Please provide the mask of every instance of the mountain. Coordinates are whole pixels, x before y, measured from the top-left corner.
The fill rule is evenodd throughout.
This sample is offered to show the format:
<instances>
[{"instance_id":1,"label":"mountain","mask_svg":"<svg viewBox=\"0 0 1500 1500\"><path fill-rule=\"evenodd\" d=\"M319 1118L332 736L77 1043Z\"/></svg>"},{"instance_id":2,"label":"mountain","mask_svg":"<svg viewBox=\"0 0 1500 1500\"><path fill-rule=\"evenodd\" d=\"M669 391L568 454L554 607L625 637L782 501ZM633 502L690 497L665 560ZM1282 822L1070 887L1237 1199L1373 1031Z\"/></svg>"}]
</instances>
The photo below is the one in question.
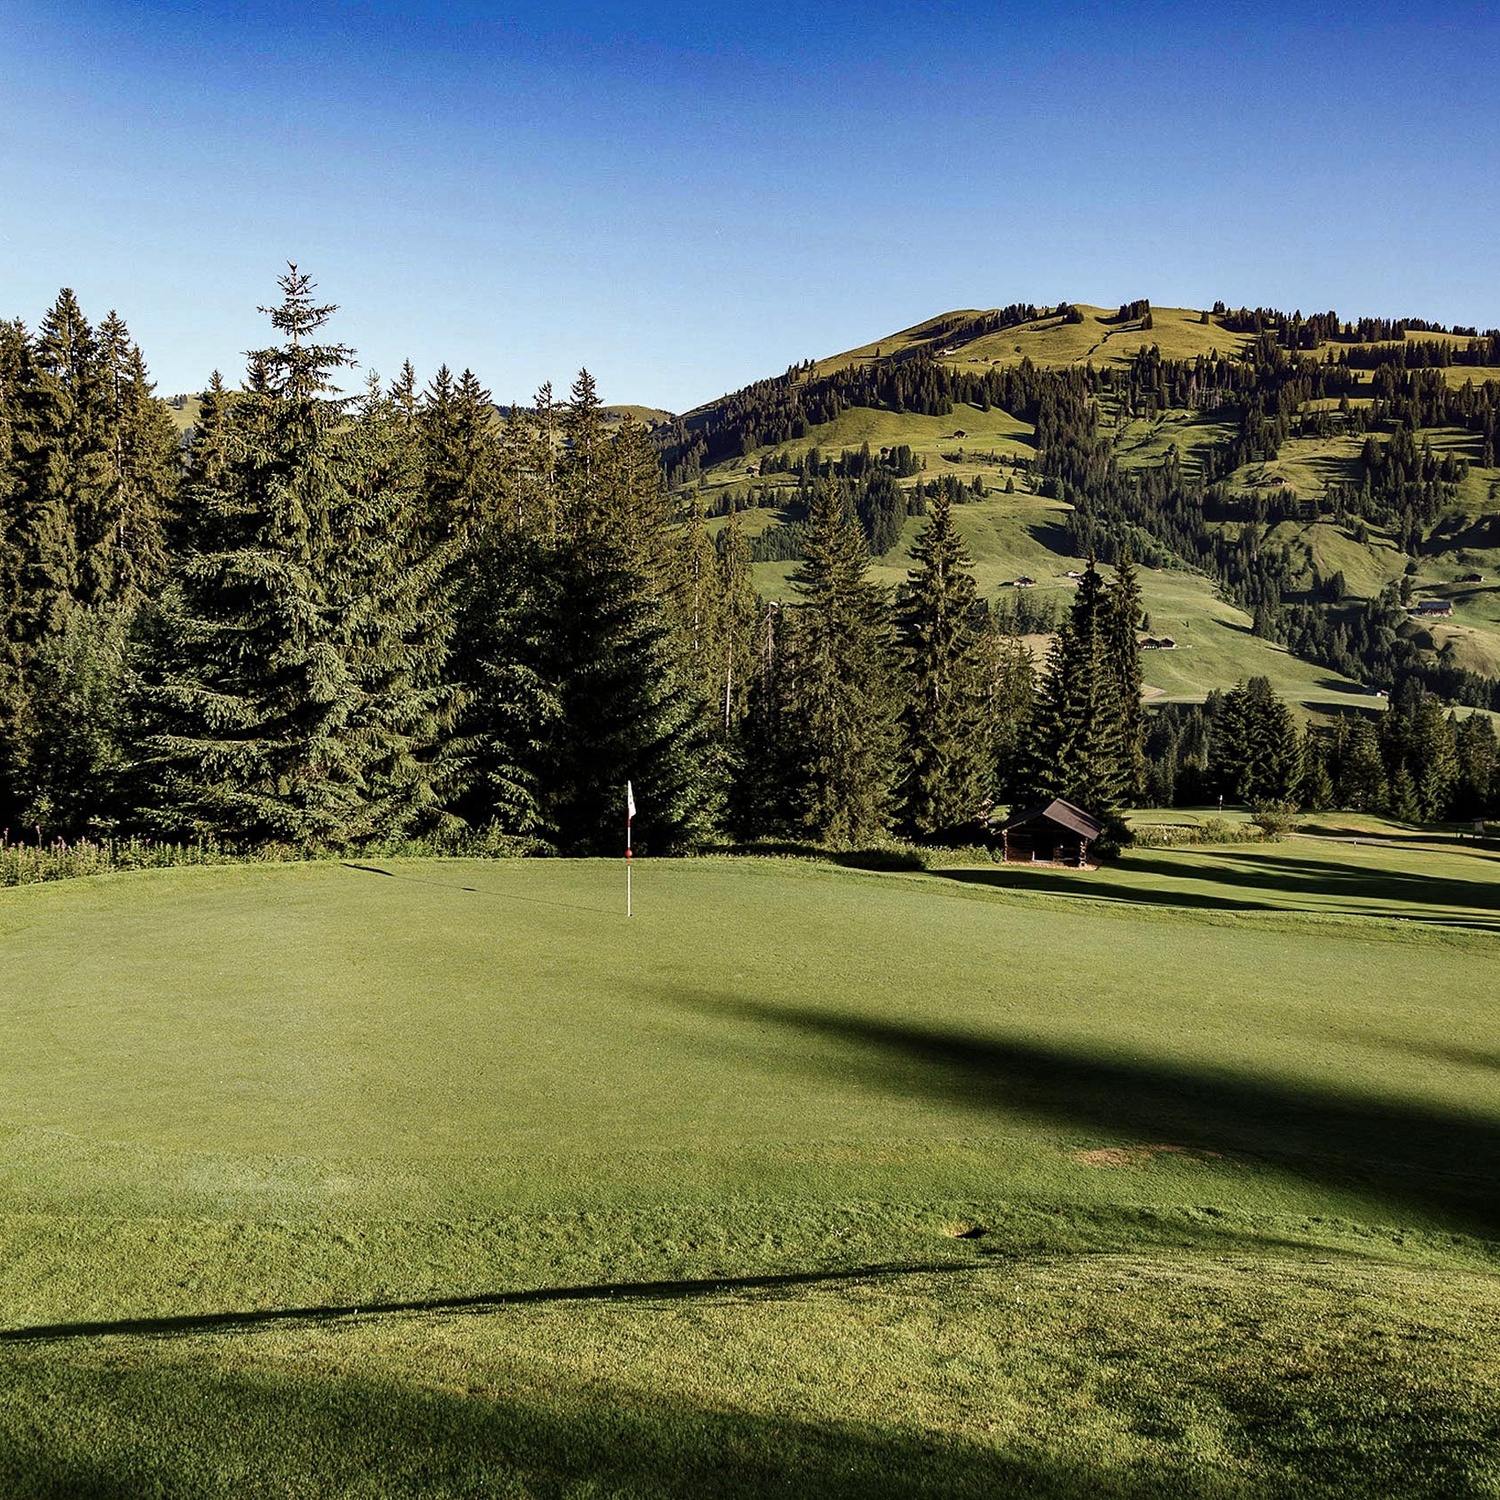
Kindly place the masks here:
<instances>
[{"instance_id":1,"label":"mountain","mask_svg":"<svg viewBox=\"0 0 1500 1500\"><path fill-rule=\"evenodd\" d=\"M1406 318L1350 320L1267 309L1157 309L1144 300L1116 309L1067 304L954 311L726 395L655 429L673 483L714 513L748 505L763 592L777 593L793 563L799 500L815 477L849 486L854 504L879 474L896 479L908 511L920 510L922 487L954 485L966 502L959 514L988 600L1016 604L1015 578L1035 579L1024 600L1029 620L1062 607L1087 549L1109 558L1122 537L1148 566L1144 581L1151 637L1176 643L1148 655L1147 681L1160 698L1192 698L1250 675L1268 675L1286 697L1318 711L1347 707L1412 671L1450 701L1500 709L1500 473L1495 454L1500 400L1500 334ZM877 577L900 583L921 518L910 513L874 566ZM1451 616L1415 614L1422 600L1452 601Z\"/></svg>"}]
</instances>

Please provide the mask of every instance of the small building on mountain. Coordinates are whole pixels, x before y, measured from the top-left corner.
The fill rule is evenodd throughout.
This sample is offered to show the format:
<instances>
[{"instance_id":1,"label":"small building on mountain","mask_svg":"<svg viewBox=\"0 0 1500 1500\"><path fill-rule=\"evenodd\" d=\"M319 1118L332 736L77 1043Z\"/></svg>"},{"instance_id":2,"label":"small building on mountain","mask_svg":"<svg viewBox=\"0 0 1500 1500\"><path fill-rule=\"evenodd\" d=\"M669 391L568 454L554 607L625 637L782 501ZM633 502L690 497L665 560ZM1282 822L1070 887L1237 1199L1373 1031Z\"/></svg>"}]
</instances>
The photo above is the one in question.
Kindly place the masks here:
<instances>
[{"instance_id":1,"label":"small building on mountain","mask_svg":"<svg viewBox=\"0 0 1500 1500\"><path fill-rule=\"evenodd\" d=\"M1003 862L1043 863L1083 868L1089 865L1089 848L1104 832L1104 824L1081 808L1063 799L1055 799L1048 803L1016 812L1002 823L996 831L1000 837Z\"/></svg>"},{"instance_id":2,"label":"small building on mountain","mask_svg":"<svg viewBox=\"0 0 1500 1500\"><path fill-rule=\"evenodd\" d=\"M1418 613L1422 616L1450 616L1453 611L1452 601L1445 599L1423 599L1418 606Z\"/></svg>"}]
</instances>

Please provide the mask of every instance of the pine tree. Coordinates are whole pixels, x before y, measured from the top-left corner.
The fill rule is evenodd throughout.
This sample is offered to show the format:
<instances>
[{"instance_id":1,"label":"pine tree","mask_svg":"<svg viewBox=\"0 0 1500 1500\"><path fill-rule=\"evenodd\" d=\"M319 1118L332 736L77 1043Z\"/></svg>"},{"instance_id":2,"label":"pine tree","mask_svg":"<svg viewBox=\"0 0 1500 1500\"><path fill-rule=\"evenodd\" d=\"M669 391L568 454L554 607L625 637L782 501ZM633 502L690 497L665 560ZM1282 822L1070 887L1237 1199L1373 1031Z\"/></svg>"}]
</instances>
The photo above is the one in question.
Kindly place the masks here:
<instances>
[{"instance_id":1,"label":"pine tree","mask_svg":"<svg viewBox=\"0 0 1500 1500\"><path fill-rule=\"evenodd\" d=\"M1102 816L1118 808L1128 783L1117 670L1111 660L1113 612L1092 556L1083 574L1068 619L1061 624L1050 653L1040 697L1028 781L1035 794L1046 798L1061 797Z\"/></svg>"},{"instance_id":2,"label":"pine tree","mask_svg":"<svg viewBox=\"0 0 1500 1500\"><path fill-rule=\"evenodd\" d=\"M1027 763L1026 749L1031 736L1036 708L1037 675L1035 659L1024 641L992 614L983 638L986 728L990 786L997 800L1006 800L1020 787Z\"/></svg>"},{"instance_id":3,"label":"pine tree","mask_svg":"<svg viewBox=\"0 0 1500 1500\"><path fill-rule=\"evenodd\" d=\"M1268 679L1260 675L1240 684L1225 698L1218 737L1218 767L1225 792L1252 805L1293 800L1301 773L1301 741L1292 712L1275 694Z\"/></svg>"},{"instance_id":4,"label":"pine tree","mask_svg":"<svg viewBox=\"0 0 1500 1500\"><path fill-rule=\"evenodd\" d=\"M27 717L23 663L25 659L21 573L23 556L17 532L20 512L17 432L21 386L30 361L29 339L23 324L17 322L0 322L0 810L14 807L22 754L21 737Z\"/></svg>"},{"instance_id":5,"label":"pine tree","mask_svg":"<svg viewBox=\"0 0 1500 1500\"><path fill-rule=\"evenodd\" d=\"M657 591L667 595L684 643L688 670L706 702L716 700L723 654L721 638L721 575L717 551L704 523L701 502L694 495L669 557L671 572L663 579L652 578ZM641 551L630 547L626 553L634 559L641 559Z\"/></svg>"},{"instance_id":6,"label":"pine tree","mask_svg":"<svg viewBox=\"0 0 1500 1500\"><path fill-rule=\"evenodd\" d=\"M528 542L485 548L465 638L474 643L474 706L470 720L476 740L476 777L466 804L471 821L492 820L506 833L532 836L574 855L616 852L622 838L621 801L626 780L633 781L640 809L636 830L642 850L660 852L701 844L714 834L722 801L722 773L707 708L688 676L666 606L619 547L601 538Z\"/></svg>"},{"instance_id":7,"label":"pine tree","mask_svg":"<svg viewBox=\"0 0 1500 1500\"><path fill-rule=\"evenodd\" d=\"M100 377L105 455L103 484L78 517L79 542L80 602L89 607L133 607L158 586L167 570L167 524L175 506L180 477L180 443L166 407L157 400L139 347L132 342L124 322L112 311L99 330Z\"/></svg>"},{"instance_id":8,"label":"pine tree","mask_svg":"<svg viewBox=\"0 0 1500 1500\"><path fill-rule=\"evenodd\" d=\"M1138 580L1128 544L1122 544L1117 560L1115 580L1109 594L1109 659L1115 681L1114 689L1119 706L1123 785L1122 794L1127 802L1138 803L1145 791L1146 767L1144 745L1143 673L1137 633L1143 610Z\"/></svg>"},{"instance_id":9,"label":"pine tree","mask_svg":"<svg viewBox=\"0 0 1500 1500\"><path fill-rule=\"evenodd\" d=\"M815 839L846 846L880 835L888 828L898 767L897 697L894 688L892 632L884 590L866 581L868 557L861 533L838 494L821 482L814 489L803 541L803 558L791 580L801 602L789 621L787 652L794 692L791 715L799 762L796 787L790 789L796 820Z\"/></svg>"},{"instance_id":10,"label":"pine tree","mask_svg":"<svg viewBox=\"0 0 1500 1500\"><path fill-rule=\"evenodd\" d=\"M915 834L924 835L977 818L992 787L993 759L989 751L982 635L976 623L977 594L970 556L954 524L951 497L941 490L929 509L926 526L911 549L914 563L897 617L905 650L906 701L903 709L904 759L902 790L905 823Z\"/></svg>"},{"instance_id":11,"label":"pine tree","mask_svg":"<svg viewBox=\"0 0 1500 1500\"><path fill-rule=\"evenodd\" d=\"M24 648L34 648L46 638L60 634L80 591L79 517L95 508L107 483L105 405L98 340L71 291L64 289L45 317L26 359L18 386L12 425L15 476L11 526L18 557L19 590L16 633Z\"/></svg>"},{"instance_id":12,"label":"pine tree","mask_svg":"<svg viewBox=\"0 0 1500 1500\"><path fill-rule=\"evenodd\" d=\"M1304 728L1301 752L1301 769L1293 800L1305 811L1326 811L1334 805L1335 791L1330 774L1326 747L1321 737L1309 725Z\"/></svg>"},{"instance_id":13,"label":"pine tree","mask_svg":"<svg viewBox=\"0 0 1500 1500\"><path fill-rule=\"evenodd\" d=\"M186 446L184 471L169 537L173 551L210 550L219 544L219 517L207 508L213 498L222 492L230 460L231 426L228 417L236 395L225 387L221 373L215 369L205 390L201 393L197 415Z\"/></svg>"},{"instance_id":14,"label":"pine tree","mask_svg":"<svg viewBox=\"0 0 1500 1500\"><path fill-rule=\"evenodd\" d=\"M146 689L155 732L148 743L155 822L161 827L238 842L281 841L304 847L338 845L435 822L449 771L440 750L456 705L440 677L447 644L446 605L437 586L447 555L429 547L417 523L417 484L396 415L373 394L352 414L330 378L353 361L351 349L316 340L335 307L316 303L312 281L293 264L279 282L284 301L268 313L285 343L252 353L246 392L227 410L230 455L221 478L199 501L217 518L217 546L188 555L169 590L165 658Z\"/></svg>"},{"instance_id":15,"label":"pine tree","mask_svg":"<svg viewBox=\"0 0 1500 1500\"><path fill-rule=\"evenodd\" d=\"M713 698L721 709L725 736L732 736L747 714L762 614L761 601L755 589L752 557L733 500L717 551L720 620L718 635L720 659L713 664Z\"/></svg>"},{"instance_id":16,"label":"pine tree","mask_svg":"<svg viewBox=\"0 0 1500 1500\"><path fill-rule=\"evenodd\" d=\"M564 410L561 429L564 451L558 467L558 484L560 521L563 533L577 543L586 537L603 535L609 515L606 437L601 405L592 375L583 368L572 386L570 402Z\"/></svg>"},{"instance_id":17,"label":"pine tree","mask_svg":"<svg viewBox=\"0 0 1500 1500\"><path fill-rule=\"evenodd\" d=\"M1460 722L1455 733L1455 749L1459 770L1454 799L1455 812L1458 816L1481 817L1495 805L1500 787L1500 749L1493 722L1487 715L1473 713Z\"/></svg>"},{"instance_id":18,"label":"pine tree","mask_svg":"<svg viewBox=\"0 0 1500 1500\"><path fill-rule=\"evenodd\" d=\"M1348 733L1347 745L1338 748L1336 737L1336 768L1335 785L1336 805L1355 811L1379 811L1387 805L1389 785L1375 725L1362 717Z\"/></svg>"},{"instance_id":19,"label":"pine tree","mask_svg":"<svg viewBox=\"0 0 1500 1500\"><path fill-rule=\"evenodd\" d=\"M1454 727L1438 698L1423 694L1413 713L1408 763L1414 779L1417 804L1420 815L1425 820L1435 821L1447 816L1460 774Z\"/></svg>"},{"instance_id":20,"label":"pine tree","mask_svg":"<svg viewBox=\"0 0 1500 1500\"><path fill-rule=\"evenodd\" d=\"M123 322L113 313L96 333L70 291L62 291L32 342L14 333L6 340L6 468L1 529L5 536L4 646L0 674L0 777L9 816L52 819L106 798L104 785L78 779L97 760L98 737L77 704L101 701L100 674L121 668L116 646L134 613L165 570L165 521L178 481L178 443L169 416L154 395L143 361ZM65 743L68 734L81 736L76 748Z\"/></svg>"},{"instance_id":21,"label":"pine tree","mask_svg":"<svg viewBox=\"0 0 1500 1500\"><path fill-rule=\"evenodd\" d=\"M666 488L660 457L647 432L629 413L607 440L602 456L599 514L596 522L652 581L658 592L671 592L683 558L675 544L674 529L679 518Z\"/></svg>"},{"instance_id":22,"label":"pine tree","mask_svg":"<svg viewBox=\"0 0 1500 1500\"><path fill-rule=\"evenodd\" d=\"M424 485L424 507L433 536L465 543L482 529L493 527L507 508L503 491L501 453L494 422L492 397L467 368L455 383L444 365L419 402L416 420Z\"/></svg>"}]
</instances>

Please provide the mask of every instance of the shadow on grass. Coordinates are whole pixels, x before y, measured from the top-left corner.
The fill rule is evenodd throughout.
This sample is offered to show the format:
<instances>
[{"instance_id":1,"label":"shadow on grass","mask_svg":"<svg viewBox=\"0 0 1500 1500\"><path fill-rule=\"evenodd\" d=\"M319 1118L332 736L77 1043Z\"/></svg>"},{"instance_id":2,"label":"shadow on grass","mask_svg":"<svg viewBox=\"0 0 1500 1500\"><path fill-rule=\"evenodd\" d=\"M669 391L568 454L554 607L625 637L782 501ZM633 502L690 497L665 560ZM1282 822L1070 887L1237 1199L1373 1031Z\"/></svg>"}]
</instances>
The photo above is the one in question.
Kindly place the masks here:
<instances>
[{"instance_id":1,"label":"shadow on grass","mask_svg":"<svg viewBox=\"0 0 1500 1500\"><path fill-rule=\"evenodd\" d=\"M838 1270L768 1274L733 1278L608 1283L529 1289L459 1297L359 1304L236 1310L120 1320L106 1320L0 1329L0 1344L32 1344L116 1336L175 1337L206 1333L243 1331L270 1324L325 1323L418 1314L465 1314L542 1304L603 1301L667 1301L719 1297L731 1292L788 1290L824 1284L950 1273L971 1268L963 1262L928 1264L875 1265Z\"/></svg>"},{"instance_id":2,"label":"shadow on grass","mask_svg":"<svg viewBox=\"0 0 1500 1500\"><path fill-rule=\"evenodd\" d=\"M1191 851L1176 859L1134 852L1101 878L1027 866L933 871L938 877L970 885L1038 891L1092 901L1236 912L1282 912L1306 910L1288 902L1316 897L1325 898L1314 910L1325 913L1420 921L1450 927L1500 932L1500 881L1472 881L1413 872L1378 872L1282 855L1240 851L1214 846L1201 866L1194 866ZM1131 874L1161 878L1174 884L1155 885L1127 880ZM1197 881L1200 886L1184 887L1174 882ZM1440 908L1468 908L1468 913Z\"/></svg>"},{"instance_id":3,"label":"shadow on grass","mask_svg":"<svg viewBox=\"0 0 1500 1500\"><path fill-rule=\"evenodd\" d=\"M1059 1453L1036 1437L991 1446L940 1430L742 1410L732 1386L709 1405L667 1390L537 1379L523 1364L449 1372L432 1385L299 1368L289 1359L270 1369L222 1369L209 1361L110 1366L78 1350L70 1360L47 1368L37 1360L0 1369L0 1490L30 1500L121 1500L127 1496L447 1496L493 1494L539 1497L620 1496L699 1500L715 1497L806 1496L826 1500L983 1500L1024 1496L1047 1500L1143 1500L1165 1494L1195 1499L1243 1492L1230 1478L1242 1465L1205 1464L1193 1452L1173 1452L1159 1430L1147 1456L1127 1439L1128 1455ZM1309 1443L1306 1460L1275 1452L1289 1413L1254 1413L1272 1441L1256 1434L1254 1469L1303 1495L1332 1457L1346 1480L1374 1476L1348 1435L1332 1440L1332 1456ZM1415 1467L1418 1482L1440 1478L1451 1493L1468 1493L1464 1446L1435 1451L1429 1438ZM1400 1409L1387 1424L1381 1448L1415 1446L1413 1414ZM1150 1401L1121 1400L1150 1418ZM1402 1486L1402 1494L1444 1493Z\"/></svg>"},{"instance_id":4,"label":"shadow on grass","mask_svg":"<svg viewBox=\"0 0 1500 1500\"><path fill-rule=\"evenodd\" d=\"M1403 1101L1374 1099L1160 1062L1139 1061L821 1010L676 993L671 999L694 1009L778 1027L834 1046L806 1056L805 1066L905 1097L929 1097L991 1112L1095 1129L1123 1139L1256 1159L1304 1181L1373 1198L1397 1214L1416 1212L1448 1230L1500 1240L1500 1120Z\"/></svg>"},{"instance_id":5,"label":"shadow on grass","mask_svg":"<svg viewBox=\"0 0 1500 1500\"><path fill-rule=\"evenodd\" d=\"M1271 891L1287 890L1368 901L1392 902L1414 908L1453 907L1474 909L1477 915L1493 911L1500 900L1500 880L1475 880L1433 875L1420 869L1372 871L1346 864L1300 858L1289 853L1228 849L1215 851L1216 865L1209 878L1232 884ZM1179 877L1183 874L1182 866L1148 855L1130 858L1128 868Z\"/></svg>"},{"instance_id":6,"label":"shadow on grass","mask_svg":"<svg viewBox=\"0 0 1500 1500\"><path fill-rule=\"evenodd\" d=\"M544 1344L456 1343L429 1330L402 1344L312 1342L12 1350L0 1362L0 1494L35 1500L123 1500L127 1497L415 1496L648 1497L670 1500L779 1496L835 1500L1105 1500L1220 1500L1239 1495L1442 1497L1487 1493L1497 1424L1492 1392L1397 1348L1328 1364L1307 1360L1303 1338L1292 1340L1291 1359L1271 1340L1204 1344L1190 1333L1134 1346L1130 1319L1103 1329L1048 1324L1025 1343L1042 1358L996 1389L954 1372L946 1380L965 1432L924 1408L887 1417L877 1389L841 1390L837 1350L817 1386L763 1387L758 1401L742 1389L734 1361L706 1348L697 1388L684 1392L672 1370L658 1376L635 1328L544 1329L581 1347L576 1362ZM899 1356L885 1378L898 1391L905 1382ZM627 1359L625 1375L612 1373L610 1352ZM1259 1307L1243 1319L1261 1338Z\"/></svg>"},{"instance_id":7,"label":"shadow on grass","mask_svg":"<svg viewBox=\"0 0 1500 1500\"><path fill-rule=\"evenodd\" d=\"M1398 831L1384 828L1377 831L1364 830L1345 824L1312 823L1303 821L1291 836L1319 839L1371 848L1391 847L1399 849L1402 845L1451 847L1474 853L1494 853L1494 840L1475 837L1470 828L1445 827Z\"/></svg>"}]
</instances>

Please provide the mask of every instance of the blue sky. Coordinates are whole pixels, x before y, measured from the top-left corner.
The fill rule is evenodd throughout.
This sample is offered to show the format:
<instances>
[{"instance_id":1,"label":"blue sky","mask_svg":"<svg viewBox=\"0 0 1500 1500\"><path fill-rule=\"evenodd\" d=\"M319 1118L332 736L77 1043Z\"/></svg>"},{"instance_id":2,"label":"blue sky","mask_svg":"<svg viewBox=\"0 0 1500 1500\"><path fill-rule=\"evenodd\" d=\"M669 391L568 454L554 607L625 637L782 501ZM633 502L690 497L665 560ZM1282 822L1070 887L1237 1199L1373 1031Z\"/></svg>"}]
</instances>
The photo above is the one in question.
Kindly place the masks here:
<instances>
[{"instance_id":1,"label":"blue sky","mask_svg":"<svg viewBox=\"0 0 1500 1500\"><path fill-rule=\"evenodd\" d=\"M93 317L118 307L141 342L163 394L200 387L215 366L237 378L283 262L297 259L342 309L333 331L385 376L409 355L425 379L441 361L474 368L503 402L590 366L606 398L684 409L804 357L831 354L950 308L1061 300L1200 305L1216 300L1500 325L1500 10L1493 5L1003 4L642 4L150 3L0 3L0 314L35 322L61 285L72 285Z\"/></svg>"}]
</instances>

